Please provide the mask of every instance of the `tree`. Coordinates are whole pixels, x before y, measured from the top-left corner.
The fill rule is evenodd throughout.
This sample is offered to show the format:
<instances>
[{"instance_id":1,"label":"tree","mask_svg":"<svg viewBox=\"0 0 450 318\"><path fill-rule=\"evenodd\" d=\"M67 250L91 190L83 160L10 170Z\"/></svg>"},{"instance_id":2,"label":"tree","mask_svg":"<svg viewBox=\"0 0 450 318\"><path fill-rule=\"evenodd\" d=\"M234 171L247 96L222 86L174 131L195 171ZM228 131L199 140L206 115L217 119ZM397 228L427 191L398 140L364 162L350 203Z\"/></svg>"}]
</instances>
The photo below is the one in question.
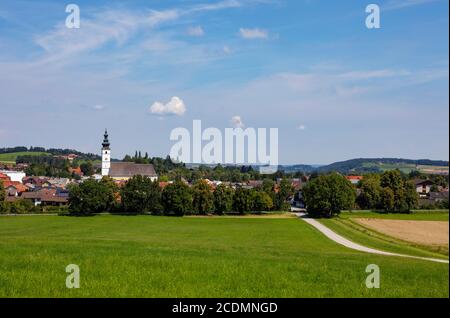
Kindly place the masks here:
<instances>
[{"instance_id":1,"label":"tree","mask_svg":"<svg viewBox=\"0 0 450 318\"><path fill-rule=\"evenodd\" d=\"M417 208L419 200L419 196L416 190L415 185L411 182L405 182L405 196L406 204L408 208L408 212L413 209Z\"/></svg>"},{"instance_id":2,"label":"tree","mask_svg":"<svg viewBox=\"0 0 450 318\"><path fill-rule=\"evenodd\" d=\"M78 185L74 185L69 188L69 212L73 215L89 215L102 212L111 212L116 204L116 198L117 188L112 180L108 177L104 177L100 182L93 179L89 179Z\"/></svg>"},{"instance_id":3,"label":"tree","mask_svg":"<svg viewBox=\"0 0 450 318\"><path fill-rule=\"evenodd\" d=\"M178 216L181 216L191 211L192 211L192 195L191 190L188 185L181 181L177 181L164 188L162 195L162 199L165 213L169 214L173 213Z\"/></svg>"},{"instance_id":4,"label":"tree","mask_svg":"<svg viewBox=\"0 0 450 318\"><path fill-rule=\"evenodd\" d=\"M233 189L224 185L225 184L221 184L216 187L216 188L213 195L214 197L214 211L219 214L222 214L231 211L233 206Z\"/></svg>"},{"instance_id":5,"label":"tree","mask_svg":"<svg viewBox=\"0 0 450 318\"><path fill-rule=\"evenodd\" d=\"M275 184L273 180L269 179L264 179L263 182L262 186L262 190L267 193L273 193L274 188Z\"/></svg>"},{"instance_id":6,"label":"tree","mask_svg":"<svg viewBox=\"0 0 450 318\"><path fill-rule=\"evenodd\" d=\"M123 211L131 213L142 213L149 212L158 213L162 210L161 199L161 190L157 181L153 182L150 178L146 176L137 175L129 179L125 185L121 188L120 193Z\"/></svg>"},{"instance_id":7,"label":"tree","mask_svg":"<svg viewBox=\"0 0 450 318\"><path fill-rule=\"evenodd\" d=\"M383 207L386 211L391 212L409 212L411 208L410 207L415 205L415 201L414 196L411 192L411 187L408 182L405 181L401 174L399 170L391 170L383 173L381 177L381 187L386 188L392 190L387 192L385 190L383 201ZM391 201L393 194L393 202Z\"/></svg>"},{"instance_id":8,"label":"tree","mask_svg":"<svg viewBox=\"0 0 450 318\"><path fill-rule=\"evenodd\" d=\"M382 190L381 183L381 177L377 174L371 174L367 175L360 181L359 186L361 192L357 199L357 202L360 207L364 209L375 209L381 207L381 194Z\"/></svg>"},{"instance_id":9,"label":"tree","mask_svg":"<svg viewBox=\"0 0 450 318\"><path fill-rule=\"evenodd\" d=\"M387 187L384 187L381 194L381 200L383 208L387 211L393 211L395 208L395 195L393 190Z\"/></svg>"},{"instance_id":10,"label":"tree","mask_svg":"<svg viewBox=\"0 0 450 318\"><path fill-rule=\"evenodd\" d=\"M352 209L354 205L356 196L355 190L351 183L346 178L341 175L336 173L325 175L321 175L313 179L304 187L303 191L307 208L308 214L318 217L324 216L329 217L340 213L344 209Z\"/></svg>"},{"instance_id":11,"label":"tree","mask_svg":"<svg viewBox=\"0 0 450 318\"><path fill-rule=\"evenodd\" d=\"M293 195L294 191L293 187L291 185L290 181L287 179L282 179L279 186L279 191L276 193L274 203L274 208L279 211L285 211L289 210L290 206L288 202L286 201L290 198L289 197Z\"/></svg>"},{"instance_id":12,"label":"tree","mask_svg":"<svg viewBox=\"0 0 450 318\"><path fill-rule=\"evenodd\" d=\"M273 207L273 201L271 196L265 192L261 191L253 191L252 195L253 205L253 210L258 212L265 211L270 211Z\"/></svg>"},{"instance_id":13,"label":"tree","mask_svg":"<svg viewBox=\"0 0 450 318\"><path fill-rule=\"evenodd\" d=\"M89 162L85 162L80 165L80 168L82 172L85 176L92 176L95 172L95 170L93 166L92 162L88 161Z\"/></svg>"},{"instance_id":14,"label":"tree","mask_svg":"<svg viewBox=\"0 0 450 318\"><path fill-rule=\"evenodd\" d=\"M198 180L194 185L192 189L193 195L193 209L194 213L198 214L205 215L213 210L214 206L214 198L212 193L211 188L208 183L204 180Z\"/></svg>"},{"instance_id":15,"label":"tree","mask_svg":"<svg viewBox=\"0 0 450 318\"><path fill-rule=\"evenodd\" d=\"M250 190L245 189L241 188L239 188L235 191L233 199L233 206L236 211L242 214L244 214L244 213L252 210L252 198Z\"/></svg>"}]
</instances>

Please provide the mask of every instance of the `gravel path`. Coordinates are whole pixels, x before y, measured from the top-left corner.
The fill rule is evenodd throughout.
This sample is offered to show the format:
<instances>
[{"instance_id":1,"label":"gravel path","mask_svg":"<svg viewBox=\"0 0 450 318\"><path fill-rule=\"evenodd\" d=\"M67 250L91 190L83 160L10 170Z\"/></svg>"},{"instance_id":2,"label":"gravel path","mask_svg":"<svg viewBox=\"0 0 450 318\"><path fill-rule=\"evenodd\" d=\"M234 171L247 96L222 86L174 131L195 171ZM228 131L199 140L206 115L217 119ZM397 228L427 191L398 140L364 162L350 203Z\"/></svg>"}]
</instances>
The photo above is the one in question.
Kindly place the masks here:
<instances>
[{"instance_id":1,"label":"gravel path","mask_svg":"<svg viewBox=\"0 0 450 318\"><path fill-rule=\"evenodd\" d=\"M368 253L389 256L393 256L424 260L441 263L449 263L448 260L432 258L421 257L387 252L367 247L353 242L343 237L330 229L316 220L311 218L306 217L305 213L299 213L296 215L306 222L314 227L330 239L339 244L352 249L355 250Z\"/></svg>"}]
</instances>

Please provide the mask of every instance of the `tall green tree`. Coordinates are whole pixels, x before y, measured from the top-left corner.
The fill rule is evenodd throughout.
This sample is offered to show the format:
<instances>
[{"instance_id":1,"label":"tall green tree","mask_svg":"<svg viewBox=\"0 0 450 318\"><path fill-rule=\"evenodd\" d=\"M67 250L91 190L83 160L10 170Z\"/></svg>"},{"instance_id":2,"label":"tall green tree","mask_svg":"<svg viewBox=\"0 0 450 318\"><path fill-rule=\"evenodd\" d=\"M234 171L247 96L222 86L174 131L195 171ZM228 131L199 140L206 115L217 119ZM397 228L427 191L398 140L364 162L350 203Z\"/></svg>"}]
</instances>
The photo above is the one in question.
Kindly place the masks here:
<instances>
[{"instance_id":1,"label":"tall green tree","mask_svg":"<svg viewBox=\"0 0 450 318\"><path fill-rule=\"evenodd\" d=\"M357 202L360 207L364 209L376 209L381 207L381 193L382 195L381 179L379 174L368 174L361 180L359 184L360 194L357 199Z\"/></svg>"},{"instance_id":2,"label":"tall green tree","mask_svg":"<svg viewBox=\"0 0 450 318\"><path fill-rule=\"evenodd\" d=\"M393 190L387 187L386 187L382 189L381 196L381 201L383 208L387 211L394 211L395 209L395 195Z\"/></svg>"},{"instance_id":3,"label":"tall green tree","mask_svg":"<svg viewBox=\"0 0 450 318\"><path fill-rule=\"evenodd\" d=\"M341 210L348 209L352 209L354 206L356 196L356 192L354 187L346 178L341 175L336 173L325 175L321 175L312 180L304 187L303 191L308 213L309 214L316 217L331 217L341 212Z\"/></svg>"},{"instance_id":4,"label":"tall green tree","mask_svg":"<svg viewBox=\"0 0 450 318\"><path fill-rule=\"evenodd\" d=\"M209 185L205 180L198 180L192 188L193 200L193 213L197 214L205 215L214 210L214 198L211 187Z\"/></svg>"},{"instance_id":5,"label":"tall green tree","mask_svg":"<svg viewBox=\"0 0 450 318\"><path fill-rule=\"evenodd\" d=\"M242 214L243 214L252 210L252 195L250 190L241 188L237 188L234 194L233 201L233 208L238 212Z\"/></svg>"},{"instance_id":6,"label":"tall green tree","mask_svg":"<svg viewBox=\"0 0 450 318\"><path fill-rule=\"evenodd\" d=\"M113 181L108 177L104 177L100 182L93 179L89 179L78 185L74 185L69 188L69 212L74 215L88 215L103 212L111 212L116 205L116 194L118 190Z\"/></svg>"},{"instance_id":7,"label":"tall green tree","mask_svg":"<svg viewBox=\"0 0 450 318\"><path fill-rule=\"evenodd\" d=\"M80 164L80 168L82 172L85 176L92 176L95 172L95 170L93 165L91 161L86 161L88 162L82 162L84 163Z\"/></svg>"},{"instance_id":8,"label":"tall green tree","mask_svg":"<svg viewBox=\"0 0 450 318\"><path fill-rule=\"evenodd\" d=\"M270 195L263 191L253 191L252 194L252 200L253 202L252 207L254 211L262 212L263 211L268 211L272 210L273 206L273 201L271 196Z\"/></svg>"},{"instance_id":9,"label":"tall green tree","mask_svg":"<svg viewBox=\"0 0 450 318\"><path fill-rule=\"evenodd\" d=\"M120 190L121 201L124 212L133 213L143 213L147 212L158 213L162 211L161 196L161 190L157 181L153 182L150 178L146 176L137 175L129 179L125 185Z\"/></svg>"},{"instance_id":10,"label":"tall green tree","mask_svg":"<svg viewBox=\"0 0 450 318\"><path fill-rule=\"evenodd\" d=\"M406 180L405 185L405 196L406 204L408 208L408 212L412 210L413 209L417 208L419 201L419 196L416 190L416 189L415 185L411 182Z\"/></svg>"},{"instance_id":11,"label":"tall green tree","mask_svg":"<svg viewBox=\"0 0 450 318\"><path fill-rule=\"evenodd\" d=\"M391 170L383 173L381 177L381 185L383 188L387 188L391 190L393 195L393 207L391 204L382 206L386 211L393 212L409 212L414 200L410 191L411 189L399 170ZM391 194L384 193L389 196L389 202Z\"/></svg>"},{"instance_id":12,"label":"tall green tree","mask_svg":"<svg viewBox=\"0 0 450 318\"><path fill-rule=\"evenodd\" d=\"M223 184L218 185L215 190L213 195L214 197L214 210L217 214L221 214L232 211L233 206L233 199L234 191L232 188L228 187Z\"/></svg>"},{"instance_id":13,"label":"tall green tree","mask_svg":"<svg viewBox=\"0 0 450 318\"><path fill-rule=\"evenodd\" d=\"M180 216L192 211L192 205L193 201L191 189L182 181L179 180L165 187L162 193L162 199L164 208L164 212L168 215L173 214Z\"/></svg>"}]
</instances>

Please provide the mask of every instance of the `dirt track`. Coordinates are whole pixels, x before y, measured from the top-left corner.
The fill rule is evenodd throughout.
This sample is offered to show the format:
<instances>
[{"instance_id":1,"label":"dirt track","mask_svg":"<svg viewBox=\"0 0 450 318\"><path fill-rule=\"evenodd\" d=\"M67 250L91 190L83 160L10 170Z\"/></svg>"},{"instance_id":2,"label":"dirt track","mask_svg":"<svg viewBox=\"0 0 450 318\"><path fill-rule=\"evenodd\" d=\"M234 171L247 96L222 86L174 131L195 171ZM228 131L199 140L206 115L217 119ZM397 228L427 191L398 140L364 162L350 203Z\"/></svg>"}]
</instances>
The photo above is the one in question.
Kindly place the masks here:
<instances>
[{"instance_id":1,"label":"dirt track","mask_svg":"<svg viewBox=\"0 0 450 318\"><path fill-rule=\"evenodd\" d=\"M403 240L419 244L428 245L449 245L449 223L445 221L422 221L400 220L370 219L354 219L360 224L381 233Z\"/></svg>"}]
</instances>

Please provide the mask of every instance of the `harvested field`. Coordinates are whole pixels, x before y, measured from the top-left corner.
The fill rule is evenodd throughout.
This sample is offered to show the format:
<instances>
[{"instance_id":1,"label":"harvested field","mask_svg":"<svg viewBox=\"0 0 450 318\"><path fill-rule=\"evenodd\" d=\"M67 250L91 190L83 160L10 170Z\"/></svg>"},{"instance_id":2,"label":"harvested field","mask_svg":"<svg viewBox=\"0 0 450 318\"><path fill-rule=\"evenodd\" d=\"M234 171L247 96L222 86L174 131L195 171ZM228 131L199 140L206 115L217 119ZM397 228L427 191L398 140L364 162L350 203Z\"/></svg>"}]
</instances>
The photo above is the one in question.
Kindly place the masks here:
<instances>
[{"instance_id":1,"label":"harvested field","mask_svg":"<svg viewBox=\"0 0 450 318\"><path fill-rule=\"evenodd\" d=\"M449 245L449 223L444 221L424 221L402 220L372 219L353 219L360 224L381 233L403 240L424 245Z\"/></svg>"}]
</instances>

